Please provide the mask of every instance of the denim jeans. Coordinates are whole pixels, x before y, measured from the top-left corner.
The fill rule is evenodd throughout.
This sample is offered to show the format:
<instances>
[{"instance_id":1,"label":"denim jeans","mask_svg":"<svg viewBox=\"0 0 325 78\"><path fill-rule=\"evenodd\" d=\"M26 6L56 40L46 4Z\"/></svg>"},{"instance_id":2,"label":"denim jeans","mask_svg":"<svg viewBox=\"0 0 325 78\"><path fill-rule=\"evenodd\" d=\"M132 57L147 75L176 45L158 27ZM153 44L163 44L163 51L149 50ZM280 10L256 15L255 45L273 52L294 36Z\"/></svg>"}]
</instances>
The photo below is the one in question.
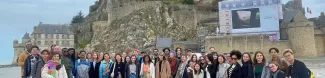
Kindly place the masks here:
<instances>
[{"instance_id":1,"label":"denim jeans","mask_svg":"<svg viewBox=\"0 0 325 78\"><path fill-rule=\"evenodd\" d=\"M132 73L129 75L129 78L136 78L136 74Z\"/></svg>"}]
</instances>

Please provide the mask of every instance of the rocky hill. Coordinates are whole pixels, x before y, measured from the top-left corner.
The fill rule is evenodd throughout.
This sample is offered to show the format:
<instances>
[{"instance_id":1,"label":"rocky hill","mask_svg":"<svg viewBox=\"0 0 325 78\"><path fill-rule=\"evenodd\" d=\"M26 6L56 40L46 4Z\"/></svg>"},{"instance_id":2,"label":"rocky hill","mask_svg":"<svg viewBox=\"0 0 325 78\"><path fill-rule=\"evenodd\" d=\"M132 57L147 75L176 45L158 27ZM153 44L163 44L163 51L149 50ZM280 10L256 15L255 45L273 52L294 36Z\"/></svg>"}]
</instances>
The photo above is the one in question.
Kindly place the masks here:
<instances>
[{"instance_id":1,"label":"rocky hill","mask_svg":"<svg viewBox=\"0 0 325 78\"><path fill-rule=\"evenodd\" d=\"M155 39L158 37L171 37L174 41L181 40L195 40L198 26L200 20L204 20L210 18L217 17L218 15L215 11L207 10L197 10L195 6L191 5L187 5L178 3L155 1L136 1L122 2L126 0L100 0L96 5L98 6L96 10L87 15L84 22L78 24L74 24L72 28L75 34L75 47L81 50L81 49L89 51L92 50L97 50L107 52L116 52L128 49L132 49L136 48L146 50L152 49L155 44Z\"/></svg>"}]
</instances>

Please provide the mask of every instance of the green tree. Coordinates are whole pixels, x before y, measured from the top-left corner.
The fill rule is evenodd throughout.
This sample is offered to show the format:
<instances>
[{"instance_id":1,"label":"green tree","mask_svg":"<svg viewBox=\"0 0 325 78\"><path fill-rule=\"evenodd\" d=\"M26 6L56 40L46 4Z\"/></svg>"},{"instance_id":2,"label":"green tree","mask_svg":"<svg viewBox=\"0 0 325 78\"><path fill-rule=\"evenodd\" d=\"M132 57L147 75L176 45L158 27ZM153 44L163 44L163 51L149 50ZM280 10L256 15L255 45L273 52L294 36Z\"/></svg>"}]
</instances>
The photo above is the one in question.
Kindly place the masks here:
<instances>
[{"instance_id":1,"label":"green tree","mask_svg":"<svg viewBox=\"0 0 325 78\"><path fill-rule=\"evenodd\" d=\"M89 8L90 13L91 13L97 10L100 4L99 5L99 1L95 1L95 4L90 6L90 10Z\"/></svg>"},{"instance_id":2,"label":"green tree","mask_svg":"<svg viewBox=\"0 0 325 78\"><path fill-rule=\"evenodd\" d=\"M75 24L80 23L84 21L84 16L82 12L80 11L77 15L72 18L71 24Z\"/></svg>"}]
</instances>

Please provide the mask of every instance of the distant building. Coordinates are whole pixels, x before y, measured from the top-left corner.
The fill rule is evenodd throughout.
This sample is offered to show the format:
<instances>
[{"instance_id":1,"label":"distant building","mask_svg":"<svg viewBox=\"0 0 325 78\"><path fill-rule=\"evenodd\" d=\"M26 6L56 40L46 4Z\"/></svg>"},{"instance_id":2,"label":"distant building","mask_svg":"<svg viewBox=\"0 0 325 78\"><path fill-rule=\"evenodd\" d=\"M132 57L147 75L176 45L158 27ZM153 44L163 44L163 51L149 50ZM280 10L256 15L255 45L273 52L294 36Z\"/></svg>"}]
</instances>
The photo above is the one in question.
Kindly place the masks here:
<instances>
[{"instance_id":1,"label":"distant building","mask_svg":"<svg viewBox=\"0 0 325 78\"><path fill-rule=\"evenodd\" d=\"M27 43L30 43L34 45L37 45L41 50L45 49L49 49L50 45L55 44L60 46L63 48L70 48L74 47L74 36L72 31L70 31L70 26L68 25L50 24L44 24L41 22L36 26L35 26L33 31L31 34L26 32L24 36L22 37L22 41L20 44L18 40L14 40L13 43L14 53L14 57L12 63L13 64L17 64L17 61L19 54L27 50L25 49Z\"/></svg>"},{"instance_id":2,"label":"distant building","mask_svg":"<svg viewBox=\"0 0 325 78\"><path fill-rule=\"evenodd\" d=\"M31 43L31 39L30 38L29 33L26 32L22 38L22 42L20 44L18 40L15 40L13 41L14 55L12 62L12 64L17 64L17 62L19 54L25 51L26 51L26 44Z\"/></svg>"},{"instance_id":3,"label":"distant building","mask_svg":"<svg viewBox=\"0 0 325 78\"><path fill-rule=\"evenodd\" d=\"M50 45L54 44L58 45L62 47L70 48L74 46L74 36L72 31L70 31L70 26L68 25L50 24L43 24L41 21L38 26L35 26L33 31L31 35L31 39L32 43L37 45L41 48L39 49L47 49L51 46Z\"/></svg>"}]
</instances>

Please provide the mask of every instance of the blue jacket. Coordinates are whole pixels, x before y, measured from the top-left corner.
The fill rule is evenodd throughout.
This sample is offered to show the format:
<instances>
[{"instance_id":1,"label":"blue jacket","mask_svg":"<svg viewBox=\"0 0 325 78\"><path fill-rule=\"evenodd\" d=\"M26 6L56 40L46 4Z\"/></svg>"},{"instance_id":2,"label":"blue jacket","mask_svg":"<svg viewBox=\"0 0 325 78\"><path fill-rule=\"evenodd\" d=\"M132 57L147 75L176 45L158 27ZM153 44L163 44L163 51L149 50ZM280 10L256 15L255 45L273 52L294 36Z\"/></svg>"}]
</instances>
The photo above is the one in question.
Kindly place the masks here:
<instances>
[{"instance_id":1,"label":"blue jacket","mask_svg":"<svg viewBox=\"0 0 325 78\"><path fill-rule=\"evenodd\" d=\"M106 61L104 60L102 61L101 62L99 70L99 78L110 78L110 74L112 74L110 72L105 75L102 74L105 72L106 66ZM110 61L108 64L108 68L112 69L111 68L111 67L113 63ZM112 70L110 70L110 71L111 71Z\"/></svg>"},{"instance_id":2,"label":"blue jacket","mask_svg":"<svg viewBox=\"0 0 325 78\"><path fill-rule=\"evenodd\" d=\"M88 59L82 60L79 59L75 61L75 65L73 71L73 75L77 78L79 78L77 76L77 72L78 70L77 69L80 64L84 64L90 66L90 63Z\"/></svg>"}]
</instances>

